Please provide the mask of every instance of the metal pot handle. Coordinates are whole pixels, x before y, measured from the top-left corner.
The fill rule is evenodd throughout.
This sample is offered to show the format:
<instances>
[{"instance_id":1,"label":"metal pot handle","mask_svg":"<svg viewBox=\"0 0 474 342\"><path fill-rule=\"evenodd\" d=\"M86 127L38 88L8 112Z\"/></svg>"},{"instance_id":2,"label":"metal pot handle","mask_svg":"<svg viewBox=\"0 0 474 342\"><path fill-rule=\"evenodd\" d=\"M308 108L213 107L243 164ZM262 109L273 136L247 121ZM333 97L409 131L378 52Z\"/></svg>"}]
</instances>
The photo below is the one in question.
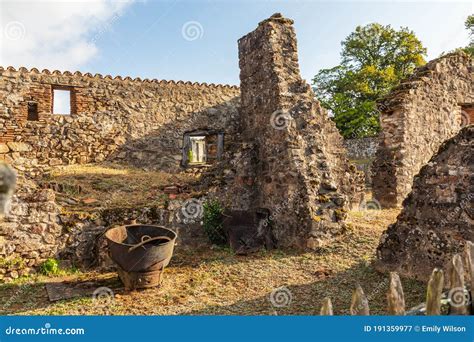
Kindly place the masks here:
<instances>
[{"instance_id":1,"label":"metal pot handle","mask_svg":"<svg viewBox=\"0 0 474 342\"><path fill-rule=\"evenodd\" d=\"M152 238L150 236L146 235L145 235L141 237L141 242L133 246L128 249L128 252L131 252L136 249L148 243L156 240L163 239L170 241L173 240L169 237L165 236L160 236Z\"/></svg>"}]
</instances>

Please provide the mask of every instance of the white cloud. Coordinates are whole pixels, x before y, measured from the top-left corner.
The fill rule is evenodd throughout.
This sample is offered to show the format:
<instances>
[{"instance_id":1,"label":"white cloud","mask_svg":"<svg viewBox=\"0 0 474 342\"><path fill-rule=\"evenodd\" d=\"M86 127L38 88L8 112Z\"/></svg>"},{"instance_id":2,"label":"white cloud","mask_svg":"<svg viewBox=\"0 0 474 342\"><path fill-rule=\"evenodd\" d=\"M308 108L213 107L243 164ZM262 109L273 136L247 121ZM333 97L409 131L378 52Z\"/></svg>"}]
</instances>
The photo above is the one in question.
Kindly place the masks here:
<instances>
[{"instance_id":1,"label":"white cloud","mask_svg":"<svg viewBox=\"0 0 474 342\"><path fill-rule=\"evenodd\" d=\"M123 12L134 0L115 1L111 0L71 0L37 1L0 0L0 65L5 66L11 65L17 67L21 66L64 70L75 70L95 56L98 52L94 37L103 33Z\"/></svg>"}]
</instances>

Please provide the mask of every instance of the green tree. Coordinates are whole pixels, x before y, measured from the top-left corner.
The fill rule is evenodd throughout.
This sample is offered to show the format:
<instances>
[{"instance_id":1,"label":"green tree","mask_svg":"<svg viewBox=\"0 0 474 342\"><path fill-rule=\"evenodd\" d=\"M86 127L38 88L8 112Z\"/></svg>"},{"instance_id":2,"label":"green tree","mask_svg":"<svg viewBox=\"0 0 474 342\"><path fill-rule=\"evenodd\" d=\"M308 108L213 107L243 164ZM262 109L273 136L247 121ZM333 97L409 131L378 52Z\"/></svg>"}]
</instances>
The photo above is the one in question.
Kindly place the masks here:
<instances>
[{"instance_id":1,"label":"green tree","mask_svg":"<svg viewBox=\"0 0 474 342\"><path fill-rule=\"evenodd\" d=\"M398 31L388 26L373 23L365 26L358 26L342 43L341 64L333 68L321 70L313 79L313 84L315 92L322 105L330 111L339 130L344 137L362 137L375 135L380 131L379 118L376 101L385 95L403 79L410 75L415 68L426 63L424 59L427 51L414 33L406 28L402 28Z\"/></svg>"},{"instance_id":2,"label":"green tree","mask_svg":"<svg viewBox=\"0 0 474 342\"><path fill-rule=\"evenodd\" d=\"M465 26L466 28L469 32L470 39L470 43L465 49L466 52L472 56L474 56L474 15L470 15L467 19L465 23Z\"/></svg>"}]
</instances>

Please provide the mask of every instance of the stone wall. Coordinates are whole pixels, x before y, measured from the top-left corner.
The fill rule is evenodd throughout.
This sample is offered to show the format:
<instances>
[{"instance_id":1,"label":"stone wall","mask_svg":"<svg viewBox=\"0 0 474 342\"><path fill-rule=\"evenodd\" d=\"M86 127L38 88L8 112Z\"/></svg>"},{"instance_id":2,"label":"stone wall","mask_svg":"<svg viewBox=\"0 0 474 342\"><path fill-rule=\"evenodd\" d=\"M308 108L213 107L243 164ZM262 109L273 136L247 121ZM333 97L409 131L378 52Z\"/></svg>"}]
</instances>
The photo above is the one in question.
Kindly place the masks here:
<instances>
[{"instance_id":1,"label":"stone wall","mask_svg":"<svg viewBox=\"0 0 474 342\"><path fill-rule=\"evenodd\" d=\"M367 137L363 138L345 139L344 142L344 146L347 151L348 157L350 160L354 160L373 159L375 156L379 143L378 137Z\"/></svg>"},{"instance_id":2,"label":"stone wall","mask_svg":"<svg viewBox=\"0 0 474 342\"><path fill-rule=\"evenodd\" d=\"M99 211L89 218L65 212L55 201L53 191L38 188L35 180L52 167L70 164L99 163L105 160L119 161L125 164L174 172L182 170L186 139L204 132L213 132L218 162L197 172L203 175L192 196L199 206L204 197L219 197L227 208L245 215L252 212L254 223L263 218L262 226L252 227L251 239L258 240L264 234L274 237L278 246L316 248L344 231L346 211L363 200L363 177L348 160L342 139L333 123L317 101L311 87L302 80L299 70L295 36L291 20L275 15L259 24L258 29L239 40L242 97L238 87L135 79L55 71L0 68L0 159L12 164L23 178L8 218L0 224L0 260L8 260L9 265L1 267L4 277L15 278L18 267L11 264L11 260L20 260L29 266L37 266L47 258L61 256L85 266L101 263L103 247L102 233L109 226L136 220L141 223L159 223L179 231L179 243L190 244L202 241L202 229L199 225L200 216L192 219L182 217L183 199L174 201L170 198L165 208L146 207ZM70 91L71 114L67 115L53 114L54 89ZM229 240L240 243L242 239L231 236Z\"/></svg>"},{"instance_id":3,"label":"stone wall","mask_svg":"<svg viewBox=\"0 0 474 342\"><path fill-rule=\"evenodd\" d=\"M254 209L265 208L270 212L272 230L278 245L316 248L343 231L346 211L352 205L359 205L362 198L361 176L348 161L342 139L333 123L317 101L311 88L300 76L295 33L292 26L293 21L276 14L258 25L257 29L239 40L239 58L241 86L241 112L243 128L242 133L244 142L248 142L243 159L244 166L237 177L237 185L254 189L246 192L249 207Z\"/></svg>"},{"instance_id":4,"label":"stone wall","mask_svg":"<svg viewBox=\"0 0 474 342\"><path fill-rule=\"evenodd\" d=\"M374 165L374 174L373 185L375 198L381 203L382 207L398 207L411 190L413 178L437 150L442 142L456 134L462 126L470 121L467 111L474 103L474 92L473 75L474 69L473 60L463 52L446 55L430 62L416 71L413 76L406 80L380 103L382 131L380 145Z\"/></svg>"},{"instance_id":5,"label":"stone wall","mask_svg":"<svg viewBox=\"0 0 474 342\"><path fill-rule=\"evenodd\" d=\"M455 137L450 139L443 144L436 155L424 166L414 180L412 191L403 203L403 209L395 224L391 225L381 238L380 244L377 250L377 259L376 266L381 272L396 271L406 276L424 280L428 279L434 267L446 269L454 254L463 252L466 241L474 241L473 221L474 213L474 125L462 129Z\"/></svg>"},{"instance_id":6,"label":"stone wall","mask_svg":"<svg viewBox=\"0 0 474 342\"><path fill-rule=\"evenodd\" d=\"M236 131L238 119L239 89L233 86L194 84L181 82L135 79L86 74L43 70L14 69L10 67L6 69L0 68L0 158L11 164L20 171L29 171L33 176L51 166L78 163L100 162L108 158L127 162L132 165L154 167L166 170L177 170L181 164L183 135L188 131L211 128L225 133L227 143L231 143ZM53 88L71 90L71 115L52 114L53 100ZM39 121L27 121L29 103L36 104Z\"/></svg>"},{"instance_id":7,"label":"stone wall","mask_svg":"<svg viewBox=\"0 0 474 342\"><path fill-rule=\"evenodd\" d=\"M55 195L53 191L48 189L41 189L33 182L20 177L19 185L13 197L10 210L0 222L0 280L12 278L27 274L49 257L55 256L65 245L67 236L58 220L59 208L55 202Z\"/></svg>"},{"instance_id":8,"label":"stone wall","mask_svg":"<svg viewBox=\"0 0 474 342\"><path fill-rule=\"evenodd\" d=\"M365 174L365 181L366 187L371 187L372 183L372 174L373 176L372 167L373 163L379 143L379 139L376 137L367 137L363 138L345 139L344 141L344 145L347 150L349 160L361 171Z\"/></svg>"},{"instance_id":9,"label":"stone wall","mask_svg":"<svg viewBox=\"0 0 474 342\"><path fill-rule=\"evenodd\" d=\"M163 225L172 229L178 233L177 244L182 248L192 248L206 243L206 238L200 224L201 216L188 217L183 214L183 209L186 205L186 200L182 199L170 200L165 207L149 207L101 209L86 213L65 211L62 207L55 202L55 194L53 190L39 188L34 182L23 179L18 191L13 198L11 209L0 224L0 281L15 279L21 276L36 272L36 268L49 258L57 258L68 261L72 265L79 268L86 269L93 267L106 268L113 265L107 255L107 247L103 235L109 227L138 222L144 224L154 224Z\"/></svg>"},{"instance_id":10,"label":"stone wall","mask_svg":"<svg viewBox=\"0 0 474 342\"><path fill-rule=\"evenodd\" d=\"M134 217L144 223L162 223L180 231L180 243L188 244L196 232L195 225L184 224L179 215L179 208L164 208L159 216L145 214L154 212L153 208L136 208L137 213L125 210L113 220L103 212L96 213L100 221L70 217L56 204L54 191L39 188L37 180L52 167L60 165L90 163L112 160L139 167L154 168L171 172L181 170L183 138L185 133L198 130L218 131L224 134L224 151L227 155L239 138L239 88L231 86L199 84L179 82L135 79L76 73L44 71L7 68L0 68L0 158L13 166L21 177L9 214L0 224L0 278L10 279L31 271L49 257L66 256L78 266L82 266L98 258L94 251L95 237L111 224L123 224ZM71 90L71 115L53 114L53 91L57 88ZM38 116L28 116L32 103L36 107Z\"/></svg>"}]
</instances>

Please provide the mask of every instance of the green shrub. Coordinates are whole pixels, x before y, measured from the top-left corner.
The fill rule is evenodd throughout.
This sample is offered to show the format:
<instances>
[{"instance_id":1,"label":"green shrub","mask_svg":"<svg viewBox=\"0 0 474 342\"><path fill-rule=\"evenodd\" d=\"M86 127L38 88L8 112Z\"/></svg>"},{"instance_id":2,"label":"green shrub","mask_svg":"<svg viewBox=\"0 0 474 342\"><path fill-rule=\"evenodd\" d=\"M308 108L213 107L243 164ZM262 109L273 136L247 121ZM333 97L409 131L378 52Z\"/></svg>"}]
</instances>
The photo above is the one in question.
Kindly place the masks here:
<instances>
[{"instance_id":1,"label":"green shrub","mask_svg":"<svg viewBox=\"0 0 474 342\"><path fill-rule=\"evenodd\" d=\"M203 205L203 224L204 230L211 243L218 245L222 245L226 244L227 240L226 235L223 228L223 208L219 201L213 199L206 201Z\"/></svg>"},{"instance_id":2,"label":"green shrub","mask_svg":"<svg viewBox=\"0 0 474 342\"><path fill-rule=\"evenodd\" d=\"M48 258L40 267L40 272L45 275L49 276L54 275L58 275L60 272L59 263L56 259L52 258Z\"/></svg>"}]
</instances>

